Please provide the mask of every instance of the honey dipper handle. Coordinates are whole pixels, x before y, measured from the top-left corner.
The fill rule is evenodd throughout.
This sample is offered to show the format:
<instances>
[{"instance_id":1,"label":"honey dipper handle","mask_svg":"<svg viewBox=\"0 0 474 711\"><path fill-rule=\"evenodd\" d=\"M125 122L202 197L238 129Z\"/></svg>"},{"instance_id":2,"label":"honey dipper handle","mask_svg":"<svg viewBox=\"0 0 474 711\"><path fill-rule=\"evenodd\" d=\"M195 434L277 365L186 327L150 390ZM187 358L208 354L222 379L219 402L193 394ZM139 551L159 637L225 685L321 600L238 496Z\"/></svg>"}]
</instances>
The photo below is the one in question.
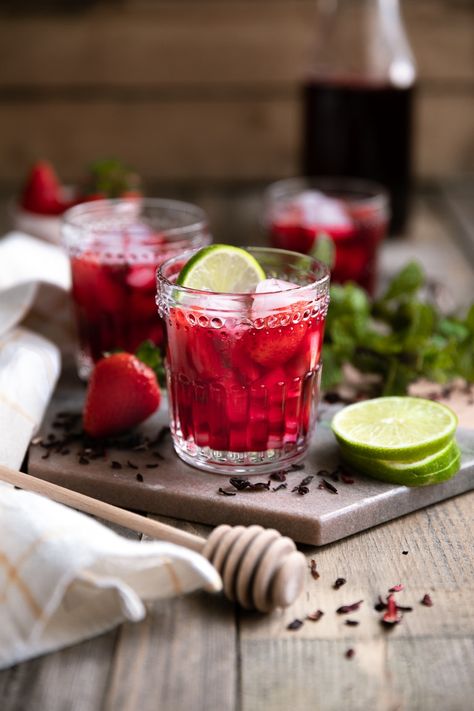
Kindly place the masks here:
<instances>
[{"instance_id":1,"label":"honey dipper handle","mask_svg":"<svg viewBox=\"0 0 474 711\"><path fill-rule=\"evenodd\" d=\"M0 480L21 488L44 496L75 509L101 518L105 520L151 537L180 545L195 551L201 552L205 542L203 538L177 529L173 527L120 508L58 485L37 478L4 466L0 464Z\"/></svg>"}]
</instances>

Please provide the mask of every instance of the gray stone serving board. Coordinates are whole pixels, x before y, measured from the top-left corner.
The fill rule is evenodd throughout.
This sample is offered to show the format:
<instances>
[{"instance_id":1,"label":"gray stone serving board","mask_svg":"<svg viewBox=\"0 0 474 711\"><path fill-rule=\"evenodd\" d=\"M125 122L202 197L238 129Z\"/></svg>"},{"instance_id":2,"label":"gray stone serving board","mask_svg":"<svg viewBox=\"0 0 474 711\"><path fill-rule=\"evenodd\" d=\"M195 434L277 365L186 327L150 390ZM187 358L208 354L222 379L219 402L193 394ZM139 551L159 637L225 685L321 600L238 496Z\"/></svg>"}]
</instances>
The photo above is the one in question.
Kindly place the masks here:
<instances>
[{"instance_id":1,"label":"gray stone serving board","mask_svg":"<svg viewBox=\"0 0 474 711\"><path fill-rule=\"evenodd\" d=\"M292 471L287 474L287 488L278 491L240 492L230 497L218 494L219 487L231 490L228 477L199 471L183 463L174 452L169 434L158 447L164 458L160 460L143 451L109 450L105 458L93 460L87 465L78 464L78 444L68 445L69 453L52 455L43 460L45 450L38 445L30 447L28 470L30 474L121 507L213 525L224 523L249 525L256 523L273 528L301 543L324 545L474 488L474 430L459 428L457 438L463 454L461 471L446 483L418 488L398 486L351 474L354 483L333 482L337 489L337 495L317 488L321 478L316 475L319 470L332 470L340 463L337 445L329 427L334 408L326 408L301 471ZM58 392L50 407L40 435L48 435L57 412L65 409L80 412L83 392L76 389L72 392ZM144 425L145 434L153 437L166 421L166 407ZM315 475L309 486L309 494L302 496L291 491L308 474ZM268 481L268 475L255 475L251 481ZM111 469L112 460L122 462L123 469ZM137 465L138 469L127 467L127 460ZM147 463L159 464L158 468L146 468ZM137 480L138 471L143 475L143 483ZM279 484L272 481L272 488Z\"/></svg>"}]
</instances>

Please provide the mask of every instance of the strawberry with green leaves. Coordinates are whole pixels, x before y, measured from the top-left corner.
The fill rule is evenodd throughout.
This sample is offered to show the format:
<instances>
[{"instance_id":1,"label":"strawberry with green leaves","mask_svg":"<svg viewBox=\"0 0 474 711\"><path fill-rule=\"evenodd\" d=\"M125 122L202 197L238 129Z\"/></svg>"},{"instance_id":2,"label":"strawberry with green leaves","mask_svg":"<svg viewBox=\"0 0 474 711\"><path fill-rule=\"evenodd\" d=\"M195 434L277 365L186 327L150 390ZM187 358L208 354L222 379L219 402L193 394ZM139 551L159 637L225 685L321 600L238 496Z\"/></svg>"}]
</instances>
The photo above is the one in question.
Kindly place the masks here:
<instances>
[{"instance_id":1,"label":"strawberry with green leaves","mask_svg":"<svg viewBox=\"0 0 474 711\"><path fill-rule=\"evenodd\" d=\"M140 184L140 180L139 176L119 160L114 158L107 158L95 161L89 168L89 173L79 199L78 202L91 201L103 199L122 198L136 198L141 197Z\"/></svg>"},{"instance_id":2,"label":"strawberry with green leaves","mask_svg":"<svg viewBox=\"0 0 474 711\"><path fill-rule=\"evenodd\" d=\"M52 166L47 161L38 161L32 167L25 183L20 200L20 204L23 209L29 212L44 215L59 215L70 205L63 199L62 192L62 188L58 178Z\"/></svg>"},{"instance_id":3,"label":"strawberry with green leaves","mask_svg":"<svg viewBox=\"0 0 474 711\"><path fill-rule=\"evenodd\" d=\"M156 411L159 406L161 397L160 389L154 369L132 354L122 352L109 355L98 361L91 376L87 391L83 414L83 424L85 432L96 439L121 434L141 423Z\"/></svg>"}]
</instances>

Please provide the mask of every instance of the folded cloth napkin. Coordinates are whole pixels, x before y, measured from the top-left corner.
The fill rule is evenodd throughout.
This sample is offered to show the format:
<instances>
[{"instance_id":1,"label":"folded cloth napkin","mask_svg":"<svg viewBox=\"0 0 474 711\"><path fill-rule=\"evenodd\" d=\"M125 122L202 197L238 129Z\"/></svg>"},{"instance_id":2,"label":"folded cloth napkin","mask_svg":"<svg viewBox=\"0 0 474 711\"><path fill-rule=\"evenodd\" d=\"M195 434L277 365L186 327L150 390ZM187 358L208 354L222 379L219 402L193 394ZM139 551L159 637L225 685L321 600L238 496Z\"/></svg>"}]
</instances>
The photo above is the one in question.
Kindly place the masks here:
<instances>
[{"instance_id":1,"label":"folded cloth napkin","mask_svg":"<svg viewBox=\"0 0 474 711\"><path fill-rule=\"evenodd\" d=\"M66 256L60 249L20 233L11 233L0 241L0 463L19 468L31 437L39 426L60 372L60 356L58 347L45 338L18 325L33 309L38 300L41 285L50 285L51 296L46 293L43 298L60 298L63 304L68 301L65 292L70 286L69 268ZM43 301L43 322L58 323L56 318L60 311L57 303ZM59 341L64 329L59 323L57 333Z\"/></svg>"},{"instance_id":2,"label":"folded cloth napkin","mask_svg":"<svg viewBox=\"0 0 474 711\"><path fill-rule=\"evenodd\" d=\"M75 336L69 296L66 292L70 289L71 282L68 258L62 249L18 232L11 232L0 240L0 337L21 321L28 327L52 340L64 353L72 353L75 342Z\"/></svg>"},{"instance_id":3,"label":"folded cloth napkin","mask_svg":"<svg viewBox=\"0 0 474 711\"><path fill-rule=\"evenodd\" d=\"M202 587L215 591L221 588L219 574L203 556L176 545L162 542L141 543L123 538L86 516L31 493L2 487L0 491L0 654L0 669L43 653L49 652L99 634L126 620L137 621L146 616L145 602L180 594Z\"/></svg>"},{"instance_id":4,"label":"folded cloth napkin","mask_svg":"<svg viewBox=\"0 0 474 711\"><path fill-rule=\"evenodd\" d=\"M205 558L184 548L161 542L138 543L119 536L92 519L39 496L0 483L0 669L101 633L126 620L139 620L146 614L145 602L203 587L217 591L221 586L219 575ZM63 345L68 338L69 321L62 308L68 301L65 290L69 288L69 265L61 249L19 233L12 233L0 241L0 478L2 465L19 468L30 440L40 423L60 372L60 349L43 336L23 328L25 318Z\"/></svg>"},{"instance_id":5,"label":"folded cloth napkin","mask_svg":"<svg viewBox=\"0 0 474 711\"><path fill-rule=\"evenodd\" d=\"M15 468L19 468L31 439L40 424L60 371L60 356L57 348L44 338L22 328L17 327L0 337L0 463Z\"/></svg>"}]
</instances>

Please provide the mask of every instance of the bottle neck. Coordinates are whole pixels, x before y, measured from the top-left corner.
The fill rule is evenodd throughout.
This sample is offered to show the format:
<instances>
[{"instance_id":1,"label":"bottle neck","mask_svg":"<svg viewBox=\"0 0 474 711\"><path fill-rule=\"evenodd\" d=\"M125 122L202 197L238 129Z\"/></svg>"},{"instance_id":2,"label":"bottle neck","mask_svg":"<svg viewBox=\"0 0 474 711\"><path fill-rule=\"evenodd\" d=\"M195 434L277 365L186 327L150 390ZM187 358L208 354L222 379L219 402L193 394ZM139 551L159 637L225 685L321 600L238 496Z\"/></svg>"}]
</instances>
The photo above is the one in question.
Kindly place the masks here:
<instances>
[{"instance_id":1,"label":"bottle neck","mask_svg":"<svg viewBox=\"0 0 474 711\"><path fill-rule=\"evenodd\" d=\"M310 74L313 79L355 84L388 84L398 88L407 88L413 85L416 77L416 66L403 23L398 0L317 0L317 37Z\"/></svg>"}]
</instances>

